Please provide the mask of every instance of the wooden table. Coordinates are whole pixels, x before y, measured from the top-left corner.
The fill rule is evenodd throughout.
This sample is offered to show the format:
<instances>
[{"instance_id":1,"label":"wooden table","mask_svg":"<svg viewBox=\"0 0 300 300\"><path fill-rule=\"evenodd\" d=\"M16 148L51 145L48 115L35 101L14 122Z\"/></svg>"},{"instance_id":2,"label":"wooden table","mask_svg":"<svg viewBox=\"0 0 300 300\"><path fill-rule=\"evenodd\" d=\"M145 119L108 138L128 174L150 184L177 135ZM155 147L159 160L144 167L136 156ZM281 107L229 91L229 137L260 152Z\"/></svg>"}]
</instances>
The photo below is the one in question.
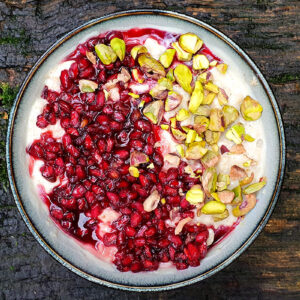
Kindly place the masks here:
<instances>
[{"instance_id":1,"label":"wooden table","mask_svg":"<svg viewBox=\"0 0 300 300\"><path fill-rule=\"evenodd\" d=\"M42 53L59 38L67 32L89 20L109 13L132 8L156 8L172 10L196 17L216 27L235 41L251 56L268 80L279 103L285 125L287 148L287 169L281 195L274 212L265 229L249 249L231 265L211 278L200 283L173 291L151 294L141 294L118 291L93 284L73 274L53 259L42 249L29 232L19 214L10 193L0 189L0 299L145 299L293 299L300 298L300 234L299 219L300 207L299 188L300 170L299 166L300 156L299 148L300 140L300 91L300 45L299 41L300 25L300 2L296 0L254 0L243 1L237 0L215 1L209 0L123 1L70 1L55 0L51 1L8 0L0 2L0 80L14 86L20 85L27 73Z\"/></svg>"}]
</instances>

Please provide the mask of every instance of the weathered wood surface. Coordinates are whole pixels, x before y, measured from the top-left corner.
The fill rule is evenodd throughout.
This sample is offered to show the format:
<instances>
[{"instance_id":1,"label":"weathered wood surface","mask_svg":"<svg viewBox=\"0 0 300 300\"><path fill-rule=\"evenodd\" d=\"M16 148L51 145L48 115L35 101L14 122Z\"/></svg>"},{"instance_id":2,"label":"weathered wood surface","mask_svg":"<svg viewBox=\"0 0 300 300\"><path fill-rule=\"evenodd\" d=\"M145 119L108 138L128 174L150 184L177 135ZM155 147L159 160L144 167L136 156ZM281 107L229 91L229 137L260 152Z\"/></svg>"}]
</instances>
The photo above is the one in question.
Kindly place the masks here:
<instances>
[{"instance_id":1,"label":"weathered wood surface","mask_svg":"<svg viewBox=\"0 0 300 300\"><path fill-rule=\"evenodd\" d=\"M280 105L285 125L287 148L287 168L281 195L275 210L265 229L250 248L231 265L211 278L200 283L174 291L151 294L126 293L93 284L73 274L50 257L38 244L31 235L21 219L10 193L0 189L0 299L154 299L293 299L300 298L300 228L299 224L300 204L299 200L300 158L299 146L300 114L300 45L299 41L300 25L300 2L296 0L271 0L243 1L237 0L215 1L209 0L121 1L98 1L90 0L64 1L60 0L46 1L7 0L0 2L0 82L9 82L13 87L21 83L34 63L45 50L60 37L77 26L89 20L112 12L134 8L156 8L167 9L192 15L218 28L239 44L252 57L268 80Z\"/></svg>"}]
</instances>

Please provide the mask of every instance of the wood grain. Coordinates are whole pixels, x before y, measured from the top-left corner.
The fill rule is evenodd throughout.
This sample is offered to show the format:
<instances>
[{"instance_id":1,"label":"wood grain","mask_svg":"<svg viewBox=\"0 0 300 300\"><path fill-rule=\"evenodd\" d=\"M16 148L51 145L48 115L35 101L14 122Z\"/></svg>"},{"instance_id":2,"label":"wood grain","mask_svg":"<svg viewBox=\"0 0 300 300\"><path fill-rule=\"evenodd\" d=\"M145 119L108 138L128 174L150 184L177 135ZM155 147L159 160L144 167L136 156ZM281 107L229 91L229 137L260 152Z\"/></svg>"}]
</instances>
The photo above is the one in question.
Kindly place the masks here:
<instances>
[{"instance_id":1,"label":"wood grain","mask_svg":"<svg viewBox=\"0 0 300 300\"><path fill-rule=\"evenodd\" d=\"M0 189L0 299L154 299L300 299L300 224L299 219L300 211L299 190L300 168L300 134L300 103L300 45L299 41L300 23L300 2L289 0L251 0L245 1L235 0L215 1L209 0L123 1L70 1L55 0L51 1L16 1L8 0L0 2L0 81L7 82L14 86L21 84L27 73L42 53L59 38L67 32L89 20L116 11L135 8L155 8L166 9L184 13L198 18L216 27L235 41L252 57L271 85L280 107L284 121L287 146L287 165L284 183L278 203L272 216L265 229L249 249L228 267L211 278L200 283L174 291L150 294L127 293L95 285L73 274L54 260L38 245L25 226L18 213L10 193Z\"/></svg>"}]
</instances>

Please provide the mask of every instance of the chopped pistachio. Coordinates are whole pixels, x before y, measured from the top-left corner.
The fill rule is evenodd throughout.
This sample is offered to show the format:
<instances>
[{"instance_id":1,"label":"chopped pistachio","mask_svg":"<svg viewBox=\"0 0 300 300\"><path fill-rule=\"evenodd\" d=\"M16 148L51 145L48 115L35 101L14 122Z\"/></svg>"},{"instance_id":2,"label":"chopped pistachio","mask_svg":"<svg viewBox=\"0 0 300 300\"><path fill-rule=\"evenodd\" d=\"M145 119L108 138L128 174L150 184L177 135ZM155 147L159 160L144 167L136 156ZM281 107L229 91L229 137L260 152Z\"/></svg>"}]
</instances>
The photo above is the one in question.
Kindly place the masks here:
<instances>
[{"instance_id":1,"label":"chopped pistachio","mask_svg":"<svg viewBox=\"0 0 300 300\"><path fill-rule=\"evenodd\" d=\"M228 97L224 89L220 88L219 89L218 97L218 101L220 105L221 106L222 106L228 103Z\"/></svg>"},{"instance_id":2,"label":"chopped pistachio","mask_svg":"<svg viewBox=\"0 0 300 300\"><path fill-rule=\"evenodd\" d=\"M213 101L216 95L215 93L211 92L206 94L204 94L204 98L202 102L203 105L210 105Z\"/></svg>"},{"instance_id":3,"label":"chopped pistachio","mask_svg":"<svg viewBox=\"0 0 300 300\"><path fill-rule=\"evenodd\" d=\"M155 167L153 163L151 163L146 167L149 169L154 169Z\"/></svg>"},{"instance_id":4,"label":"chopped pistachio","mask_svg":"<svg viewBox=\"0 0 300 300\"><path fill-rule=\"evenodd\" d=\"M225 190L230 183L230 178L228 174L224 174L220 173L217 178L217 184L216 182L217 189L218 191L222 191Z\"/></svg>"},{"instance_id":5,"label":"chopped pistachio","mask_svg":"<svg viewBox=\"0 0 300 300\"><path fill-rule=\"evenodd\" d=\"M143 100L139 103L138 107L141 108L143 108L145 104L145 101Z\"/></svg>"},{"instance_id":6,"label":"chopped pistachio","mask_svg":"<svg viewBox=\"0 0 300 300\"><path fill-rule=\"evenodd\" d=\"M244 137L245 140L249 142L251 142L255 141L255 138L254 138L248 134L245 134Z\"/></svg>"},{"instance_id":7,"label":"chopped pistachio","mask_svg":"<svg viewBox=\"0 0 300 300\"><path fill-rule=\"evenodd\" d=\"M192 205L196 205L203 202L204 200L204 193L200 185L195 185L197 186L193 186L186 194L186 200Z\"/></svg>"},{"instance_id":8,"label":"chopped pistachio","mask_svg":"<svg viewBox=\"0 0 300 300\"><path fill-rule=\"evenodd\" d=\"M168 93L166 87L157 83L150 91L149 93L153 98L158 99L165 99L167 97Z\"/></svg>"},{"instance_id":9,"label":"chopped pistachio","mask_svg":"<svg viewBox=\"0 0 300 300\"><path fill-rule=\"evenodd\" d=\"M168 49L160 56L159 60L161 63L165 68L169 68L173 61L176 51L175 49Z\"/></svg>"},{"instance_id":10,"label":"chopped pistachio","mask_svg":"<svg viewBox=\"0 0 300 300\"><path fill-rule=\"evenodd\" d=\"M194 114L202 116L206 116L206 117L210 116L210 110L211 108L207 105L200 105L197 110Z\"/></svg>"},{"instance_id":11,"label":"chopped pistachio","mask_svg":"<svg viewBox=\"0 0 300 300\"><path fill-rule=\"evenodd\" d=\"M219 162L220 158L220 154L210 150L209 149L203 157L202 157L201 161L204 165L206 167L213 167Z\"/></svg>"},{"instance_id":12,"label":"chopped pistachio","mask_svg":"<svg viewBox=\"0 0 300 300\"><path fill-rule=\"evenodd\" d=\"M229 105L224 105L224 107L222 109L224 118L225 128L226 128L231 124L238 118L239 114L238 110L234 107Z\"/></svg>"},{"instance_id":13,"label":"chopped pistachio","mask_svg":"<svg viewBox=\"0 0 300 300\"><path fill-rule=\"evenodd\" d=\"M232 141L237 144L241 144L242 142L242 137L245 133L245 129L242 123L237 123L239 124L234 125L227 131L225 135L227 139L231 140Z\"/></svg>"},{"instance_id":14,"label":"chopped pistachio","mask_svg":"<svg viewBox=\"0 0 300 300\"><path fill-rule=\"evenodd\" d=\"M190 144L186 151L186 158L189 159L194 159L194 160L202 158L208 150L202 146L201 142L194 142Z\"/></svg>"},{"instance_id":15,"label":"chopped pistachio","mask_svg":"<svg viewBox=\"0 0 300 300\"><path fill-rule=\"evenodd\" d=\"M138 69L133 69L132 71L132 75L133 79L139 83L143 83L144 81L143 75L142 75Z\"/></svg>"},{"instance_id":16,"label":"chopped pistachio","mask_svg":"<svg viewBox=\"0 0 300 300\"><path fill-rule=\"evenodd\" d=\"M174 117L172 118L170 118L171 127L174 128L176 128L176 118Z\"/></svg>"},{"instance_id":17,"label":"chopped pistachio","mask_svg":"<svg viewBox=\"0 0 300 300\"><path fill-rule=\"evenodd\" d=\"M219 64L215 67L223 74L225 74L227 71L228 65L223 63L224 64Z\"/></svg>"},{"instance_id":18,"label":"chopped pistachio","mask_svg":"<svg viewBox=\"0 0 300 300\"><path fill-rule=\"evenodd\" d=\"M188 133L188 132L191 128L187 126L181 126L182 130L186 133Z\"/></svg>"},{"instance_id":19,"label":"chopped pistachio","mask_svg":"<svg viewBox=\"0 0 300 300\"><path fill-rule=\"evenodd\" d=\"M208 73L207 72L203 72L205 73L201 73L199 76L198 74L197 81L200 81L202 83L206 83L207 81L207 79L208 75L207 77Z\"/></svg>"},{"instance_id":20,"label":"chopped pistachio","mask_svg":"<svg viewBox=\"0 0 300 300\"><path fill-rule=\"evenodd\" d=\"M256 192L263 188L266 184L266 181L260 181L262 182L258 182L250 185L243 190L243 193L246 194L251 194Z\"/></svg>"},{"instance_id":21,"label":"chopped pistachio","mask_svg":"<svg viewBox=\"0 0 300 300\"><path fill-rule=\"evenodd\" d=\"M167 78L172 82L176 81L175 80L174 73L174 69L169 69L168 74L167 72L166 78Z\"/></svg>"},{"instance_id":22,"label":"chopped pistachio","mask_svg":"<svg viewBox=\"0 0 300 300\"><path fill-rule=\"evenodd\" d=\"M114 38L110 41L110 45L111 47L117 55L119 57L120 61L123 61L125 57L126 47L124 40L118 38Z\"/></svg>"},{"instance_id":23,"label":"chopped pistachio","mask_svg":"<svg viewBox=\"0 0 300 300\"><path fill-rule=\"evenodd\" d=\"M136 177L136 178L139 177L139 172L138 168L134 167L135 166L130 166L129 168L129 172L131 176Z\"/></svg>"},{"instance_id":24,"label":"chopped pistachio","mask_svg":"<svg viewBox=\"0 0 300 300\"><path fill-rule=\"evenodd\" d=\"M239 183L240 186L243 186L249 184L253 181L254 177L254 173L252 171L251 176L248 176L242 179Z\"/></svg>"},{"instance_id":25,"label":"chopped pistachio","mask_svg":"<svg viewBox=\"0 0 300 300\"><path fill-rule=\"evenodd\" d=\"M253 121L258 120L261 116L263 109L259 102L253 99L249 96L246 96L243 100L243 101L240 107L240 110L243 117L246 121Z\"/></svg>"},{"instance_id":26,"label":"chopped pistachio","mask_svg":"<svg viewBox=\"0 0 300 300\"><path fill-rule=\"evenodd\" d=\"M190 93L192 92L191 83L193 78L192 73L188 67L186 65L182 64L179 64L175 67L174 72L174 76L176 80L179 84L186 92Z\"/></svg>"},{"instance_id":27,"label":"chopped pistachio","mask_svg":"<svg viewBox=\"0 0 300 300\"><path fill-rule=\"evenodd\" d=\"M241 204L243 200L242 195L242 190L240 185L239 185L232 190L234 192L235 196L232 202L232 204L237 205Z\"/></svg>"},{"instance_id":28,"label":"chopped pistachio","mask_svg":"<svg viewBox=\"0 0 300 300\"><path fill-rule=\"evenodd\" d=\"M203 100L204 96L203 89L203 87L200 81L196 81L195 84L195 86L190 99L189 106L189 110L193 113L195 113L201 104Z\"/></svg>"},{"instance_id":29,"label":"chopped pistachio","mask_svg":"<svg viewBox=\"0 0 300 300\"><path fill-rule=\"evenodd\" d=\"M187 133L186 141L184 141L188 144L189 144L195 141L196 136L197 134L195 130L189 129Z\"/></svg>"},{"instance_id":30,"label":"chopped pistachio","mask_svg":"<svg viewBox=\"0 0 300 300\"><path fill-rule=\"evenodd\" d=\"M220 91L219 90L218 86L217 86L211 82L207 82L209 83L205 84L204 88L207 90L216 94Z\"/></svg>"},{"instance_id":31,"label":"chopped pistachio","mask_svg":"<svg viewBox=\"0 0 300 300\"><path fill-rule=\"evenodd\" d=\"M211 215L212 214L223 214L226 209L226 205L218 201L213 200L208 202L202 207L201 211L202 213Z\"/></svg>"},{"instance_id":32,"label":"chopped pistachio","mask_svg":"<svg viewBox=\"0 0 300 300\"><path fill-rule=\"evenodd\" d=\"M156 78L165 77L166 73L164 68L159 61L156 60L148 54L143 53L138 56L138 62L142 70L147 73L147 76Z\"/></svg>"},{"instance_id":33,"label":"chopped pistachio","mask_svg":"<svg viewBox=\"0 0 300 300\"><path fill-rule=\"evenodd\" d=\"M137 94L129 92L128 95L132 97L133 98L138 99L140 96Z\"/></svg>"},{"instance_id":34,"label":"chopped pistachio","mask_svg":"<svg viewBox=\"0 0 300 300\"><path fill-rule=\"evenodd\" d=\"M221 191L217 193L219 198L222 203L226 204L230 204L233 200L235 196L234 192L228 190L224 190L222 191Z\"/></svg>"},{"instance_id":35,"label":"chopped pistachio","mask_svg":"<svg viewBox=\"0 0 300 300\"><path fill-rule=\"evenodd\" d=\"M149 162L149 158L145 153L137 151L133 151L130 155L130 165L133 166L137 167L138 166L141 164L144 164Z\"/></svg>"},{"instance_id":36,"label":"chopped pistachio","mask_svg":"<svg viewBox=\"0 0 300 300\"><path fill-rule=\"evenodd\" d=\"M176 149L179 155L183 158L185 156L184 149L182 145L176 145Z\"/></svg>"},{"instance_id":37,"label":"chopped pistachio","mask_svg":"<svg viewBox=\"0 0 300 300\"><path fill-rule=\"evenodd\" d=\"M229 212L226 208L225 211L223 213L219 214L214 214L213 216L213 220L216 222L226 219L229 215Z\"/></svg>"},{"instance_id":38,"label":"chopped pistachio","mask_svg":"<svg viewBox=\"0 0 300 300\"><path fill-rule=\"evenodd\" d=\"M141 45L136 45L138 46L134 46L131 50L131 55L135 60L137 56L137 55L143 53L148 53L148 52L147 48Z\"/></svg>"},{"instance_id":39,"label":"chopped pistachio","mask_svg":"<svg viewBox=\"0 0 300 300\"><path fill-rule=\"evenodd\" d=\"M236 206L232 211L232 212L235 217L239 217L245 215L255 207L256 203L256 198L254 194L248 194L250 195L246 195L245 206L243 202L240 206ZM242 209L241 207L242 205Z\"/></svg>"},{"instance_id":40,"label":"chopped pistachio","mask_svg":"<svg viewBox=\"0 0 300 300\"><path fill-rule=\"evenodd\" d=\"M168 130L169 129L169 125L165 124L161 124L161 128L164 130Z\"/></svg>"},{"instance_id":41,"label":"chopped pistachio","mask_svg":"<svg viewBox=\"0 0 300 300\"><path fill-rule=\"evenodd\" d=\"M145 200L143 203L144 210L147 212L151 212L151 211L155 210L158 205L160 201L160 196L157 190L154 190Z\"/></svg>"},{"instance_id":42,"label":"chopped pistachio","mask_svg":"<svg viewBox=\"0 0 300 300\"><path fill-rule=\"evenodd\" d=\"M194 55L193 60L193 69L196 70L206 69L209 68L209 61L205 55L201 54L196 54L198 55Z\"/></svg>"},{"instance_id":43,"label":"chopped pistachio","mask_svg":"<svg viewBox=\"0 0 300 300\"><path fill-rule=\"evenodd\" d=\"M178 60L183 61L190 61L192 58L192 54L187 52L182 49L178 43L179 42L174 42L173 41L172 46L176 51Z\"/></svg>"},{"instance_id":44,"label":"chopped pistachio","mask_svg":"<svg viewBox=\"0 0 300 300\"><path fill-rule=\"evenodd\" d=\"M103 89L103 91L105 96L105 100L108 100L109 94L109 92L105 89Z\"/></svg>"},{"instance_id":45,"label":"chopped pistachio","mask_svg":"<svg viewBox=\"0 0 300 300\"><path fill-rule=\"evenodd\" d=\"M86 51L86 56L88 59L92 64L96 64L97 60L96 62L96 56L92 53L94 52L88 51Z\"/></svg>"},{"instance_id":46,"label":"chopped pistachio","mask_svg":"<svg viewBox=\"0 0 300 300\"><path fill-rule=\"evenodd\" d=\"M154 124L159 124L162 118L163 114L163 102L162 100L158 100L150 103L144 108L143 112L146 117Z\"/></svg>"},{"instance_id":47,"label":"chopped pistachio","mask_svg":"<svg viewBox=\"0 0 300 300\"><path fill-rule=\"evenodd\" d=\"M190 53L194 54L202 47L203 43L203 42L196 34L192 33L187 33L182 35L181 35L179 39L179 44L181 47L181 48Z\"/></svg>"},{"instance_id":48,"label":"chopped pistachio","mask_svg":"<svg viewBox=\"0 0 300 300\"><path fill-rule=\"evenodd\" d=\"M190 116L189 112L185 109L184 108L180 109L176 115L176 120L179 121L183 121L189 118Z\"/></svg>"},{"instance_id":49,"label":"chopped pistachio","mask_svg":"<svg viewBox=\"0 0 300 300\"><path fill-rule=\"evenodd\" d=\"M216 66L218 62L215 60L214 60L210 62L209 65L209 66L214 67Z\"/></svg>"},{"instance_id":50,"label":"chopped pistachio","mask_svg":"<svg viewBox=\"0 0 300 300\"><path fill-rule=\"evenodd\" d=\"M200 125L204 127L204 129L203 130L197 127L195 127L199 130L196 132L200 133L199 132L201 133L205 131L208 127L209 126L209 122L210 122L208 118L204 116L196 116L194 120L194 128L196 124L197 125Z\"/></svg>"},{"instance_id":51,"label":"chopped pistachio","mask_svg":"<svg viewBox=\"0 0 300 300\"><path fill-rule=\"evenodd\" d=\"M195 138L195 142L199 142L203 141L203 140L201 136L200 137L198 133Z\"/></svg>"},{"instance_id":52,"label":"chopped pistachio","mask_svg":"<svg viewBox=\"0 0 300 300\"><path fill-rule=\"evenodd\" d=\"M167 112L172 110L178 107L180 104L182 100L182 96L176 92L172 91L169 91L168 94L168 96L165 102L165 111Z\"/></svg>"},{"instance_id":53,"label":"chopped pistachio","mask_svg":"<svg viewBox=\"0 0 300 300\"><path fill-rule=\"evenodd\" d=\"M221 202L219 197L217 193L216 192L212 192L214 193L211 193L212 198L216 200L217 201Z\"/></svg>"},{"instance_id":54,"label":"chopped pistachio","mask_svg":"<svg viewBox=\"0 0 300 300\"><path fill-rule=\"evenodd\" d=\"M209 130L214 131L218 131L222 132L224 131L224 127L222 125L222 120L223 114L222 110L216 108L212 108L210 114L210 122L208 128Z\"/></svg>"},{"instance_id":55,"label":"chopped pistachio","mask_svg":"<svg viewBox=\"0 0 300 300\"><path fill-rule=\"evenodd\" d=\"M163 205L166 204L166 200L167 199L163 198L162 197L161 202Z\"/></svg>"},{"instance_id":56,"label":"chopped pistachio","mask_svg":"<svg viewBox=\"0 0 300 300\"><path fill-rule=\"evenodd\" d=\"M79 81L79 88L82 93L93 92L98 88L98 84L96 82L89 80L82 79L80 80Z\"/></svg>"},{"instance_id":57,"label":"chopped pistachio","mask_svg":"<svg viewBox=\"0 0 300 300\"><path fill-rule=\"evenodd\" d=\"M98 44L95 46L95 50L98 57L99 57L101 61L104 65L108 65L115 62L117 60L117 56L116 54L111 47L104 44Z\"/></svg>"},{"instance_id":58,"label":"chopped pistachio","mask_svg":"<svg viewBox=\"0 0 300 300\"><path fill-rule=\"evenodd\" d=\"M212 144L214 145L211 145L212 150L217 153L219 150L219 148L217 144Z\"/></svg>"},{"instance_id":59,"label":"chopped pistachio","mask_svg":"<svg viewBox=\"0 0 300 300\"><path fill-rule=\"evenodd\" d=\"M211 145L216 144L219 140L221 133L222 132L214 132L210 130L206 130L204 133L206 142Z\"/></svg>"},{"instance_id":60,"label":"chopped pistachio","mask_svg":"<svg viewBox=\"0 0 300 300\"><path fill-rule=\"evenodd\" d=\"M171 128L171 131L175 139L179 141L184 141L186 138L186 134L180 130L175 128Z\"/></svg>"}]
</instances>

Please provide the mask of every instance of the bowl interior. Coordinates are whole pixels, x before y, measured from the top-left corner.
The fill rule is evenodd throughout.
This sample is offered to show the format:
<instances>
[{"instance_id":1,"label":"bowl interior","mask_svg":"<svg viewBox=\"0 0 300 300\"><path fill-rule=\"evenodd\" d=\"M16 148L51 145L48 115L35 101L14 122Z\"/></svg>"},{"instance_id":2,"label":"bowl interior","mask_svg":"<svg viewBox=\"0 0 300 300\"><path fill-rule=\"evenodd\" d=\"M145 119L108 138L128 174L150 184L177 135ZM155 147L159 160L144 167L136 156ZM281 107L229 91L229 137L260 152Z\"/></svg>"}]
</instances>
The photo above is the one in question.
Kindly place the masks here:
<instances>
[{"instance_id":1,"label":"bowl interior","mask_svg":"<svg viewBox=\"0 0 300 300\"><path fill-rule=\"evenodd\" d=\"M39 67L34 69L24 86L12 120L11 129L11 164L13 187L18 204L22 214L33 233L46 250L62 263L80 275L88 279L111 286L128 289L135 287L153 289L157 287L164 289L186 284L202 279L215 272L223 265L227 264L240 253L241 247L246 247L246 243L250 242L249 238L258 233L258 225L262 223L274 202L274 191L278 184L278 175L282 169L282 157L280 136L273 106L270 99L271 92L266 90L262 84L264 80L254 65L250 65L237 51L224 40L224 36L218 35L209 27L197 20L198 24L185 20L185 17L175 17L171 15L148 13L150 14L126 14L92 22L83 28L74 32L45 55L40 62ZM268 179L268 185L258 193L259 201L256 206L229 236L210 251L199 267L187 269L179 272L175 270L165 270L140 274L126 273L121 273L115 270L114 266L99 260L86 249L59 229L49 217L48 208L39 198L29 176L27 159L25 159L26 137L24 130L27 126L29 113L34 100L41 94L46 76L50 69L57 64L80 43L95 35L113 29L120 30L138 27L152 27L179 33L193 32L199 35L213 52L231 66L237 68L240 73L241 79L248 84L252 96L260 101L264 109L262 120L266 141L265 172ZM256 77L258 84L254 86L249 83Z\"/></svg>"}]
</instances>

